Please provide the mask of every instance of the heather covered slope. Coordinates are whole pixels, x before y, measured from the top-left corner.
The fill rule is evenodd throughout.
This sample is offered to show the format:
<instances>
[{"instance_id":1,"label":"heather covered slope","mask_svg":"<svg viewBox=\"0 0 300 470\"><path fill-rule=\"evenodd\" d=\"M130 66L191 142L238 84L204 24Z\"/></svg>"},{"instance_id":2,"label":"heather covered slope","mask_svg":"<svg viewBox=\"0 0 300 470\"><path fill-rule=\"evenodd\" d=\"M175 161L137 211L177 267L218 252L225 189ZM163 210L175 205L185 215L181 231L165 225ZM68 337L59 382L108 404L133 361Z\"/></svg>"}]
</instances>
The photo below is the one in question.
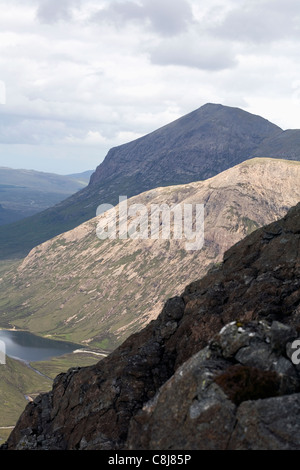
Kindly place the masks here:
<instances>
[{"instance_id":1,"label":"heather covered slope","mask_svg":"<svg viewBox=\"0 0 300 470\"><path fill-rule=\"evenodd\" d=\"M159 317L140 332L131 336L114 352L94 366L80 369L72 369L56 378L52 391L39 397L27 407L9 438L6 449L91 449L154 448L165 448L161 441L171 428L176 435L175 448L252 449L299 449L300 436L299 421L300 381L299 368L292 363L290 352L291 342L300 332L300 208L299 204L290 210L284 218L255 231L228 250L221 265L187 287L182 294L167 301ZM169 403L170 414L165 413L165 420L155 419L155 412ZM242 394L244 378L257 386ZM195 428L192 437L185 426L187 418ZM240 384L235 395L230 392L230 383ZM137 428L143 430L135 440Z\"/></svg>"},{"instance_id":2,"label":"heather covered slope","mask_svg":"<svg viewBox=\"0 0 300 470\"><path fill-rule=\"evenodd\" d=\"M282 217L288 209L300 200L300 162L254 158L203 182L197 182L185 185L157 188L128 200L128 206L138 202L144 204L150 214L152 204L166 204L170 207L175 204L205 204L204 245L201 250L187 251L187 240L151 240L99 240L96 235L96 226L99 219L94 219L35 248L18 267L2 276L1 283L3 294L0 298L1 314L1 326L23 328L35 333L86 344L110 350L121 344L129 335L139 330L158 315L166 299L175 295L179 295L188 283L203 276L211 266L221 261L225 250L257 228Z\"/></svg>"},{"instance_id":3,"label":"heather covered slope","mask_svg":"<svg viewBox=\"0 0 300 470\"><path fill-rule=\"evenodd\" d=\"M277 126L262 118L238 109L215 104L206 104L200 108L165 126L139 139L111 149L104 160L95 171L88 186L71 197L39 214L16 223L0 228L0 258L24 257L33 247L57 235L73 228L95 216L98 205L104 203L117 204L120 195L133 196L153 188L178 184L184 184L209 178L254 156L273 158L273 138L276 143L274 150L274 157L300 161L300 154L297 133L286 133ZM280 153L277 152L277 136L280 140Z\"/></svg>"}]
</instances>

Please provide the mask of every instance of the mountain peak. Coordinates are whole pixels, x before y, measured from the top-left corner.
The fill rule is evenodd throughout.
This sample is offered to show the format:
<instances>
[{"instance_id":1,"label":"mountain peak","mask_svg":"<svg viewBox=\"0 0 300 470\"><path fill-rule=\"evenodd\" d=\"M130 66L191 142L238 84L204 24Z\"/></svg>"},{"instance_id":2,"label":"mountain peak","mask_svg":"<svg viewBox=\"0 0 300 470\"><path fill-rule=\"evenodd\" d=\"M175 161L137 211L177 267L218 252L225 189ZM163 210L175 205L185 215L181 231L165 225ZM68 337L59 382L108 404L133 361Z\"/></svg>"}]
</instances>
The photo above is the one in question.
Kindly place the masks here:
<instances>
[{"instance_id":1,"label":"mountain peak","mask_svg":"<svg viewBox=\"0 0 300 470\"><path fill-rule=\"evenodd\" d=\"M207 103L197 109L210 110L215 110L219 109L224 108L230 109L230 107L219 103L215 103L209 102Z\"/></svg>"},{"instance_id":2,"label":"mountain peak","mask_svg":"<svg viewBox=\"0 0 300 470\"><path fill-rule=\"evenodd\" d=\"M212 103L208 103L203 106L164 126L138 139L110 150L104 161L99 165L91 179L91 184L98 184L112 178L116 179L120 176L139 175L139 181L147 179L143 185L149 186L149 179L153 182L153 187L174 184L181 184L209 178L224 170L249 158L263 141L281 131L279 127L260 117L249 113L240 109Z\"/></svg>"},{"instance_id":3,"label":"mountain peak","mask_svg":"<svg viewBox=\"0 0 300 470\"><path fill-rule=\"evenodd\" d=\"M245 121L239 121L241 117L251 120L261 124L264 123L270 126L270 130L275 130L276 132L282 130L280 127L272 123L268 120L258 115L249 112L238 107L225 105L218 103L207 103L202 106L195 111L204 113L207 115L216 115L220 117L220 119L227 119L228 115L232 117L237 120L237 124L243 126Z\"/></svg>"},{"instance_id":4,"label":"mountain peak","mask_svg":"<svg viewBox=\"0 0 300 470\"><path fill-rule=\"evenodd\" d=\"M300 161L299 130L292 133L283 132L279 127L263 118L239 109L212 103L208 103L200 108L157 130L138 139L111 149L104 160L92 175L88 186L63 202L31 218L10 226L0 227L0 258L4 258L27 254L32 248L42 242L68 230L95 216L97 207L103 203L116 205L120 195L133 196L156 187L188 183L208 179L231 167L255 156L281 158ZM34 225L36 231L31 231Z\"/></svg>"}]
</instances>

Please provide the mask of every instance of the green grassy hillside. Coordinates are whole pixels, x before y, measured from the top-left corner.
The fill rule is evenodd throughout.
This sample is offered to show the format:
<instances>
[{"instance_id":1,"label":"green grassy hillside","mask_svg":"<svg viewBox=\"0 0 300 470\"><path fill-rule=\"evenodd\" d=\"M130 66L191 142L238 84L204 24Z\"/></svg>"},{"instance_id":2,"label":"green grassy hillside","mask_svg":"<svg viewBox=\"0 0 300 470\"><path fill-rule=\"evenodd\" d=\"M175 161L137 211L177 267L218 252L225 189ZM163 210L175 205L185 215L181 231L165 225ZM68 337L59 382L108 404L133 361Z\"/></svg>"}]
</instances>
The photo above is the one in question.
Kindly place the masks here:
<instances>
[{"instance_id":1,"label":"green grassy hillside","mask_svg":"<svg viewBox=\"0 0 300 470\"><path fill-rule=\"evenodd\" d=\"M31 363L29 366L22 362L6 356L6 364L0 364L0 445L6 440L16 422L29 400L33 399L40 393L49 391L52 387L52 381L59 373L64 372L72 367L84 367L98 362L104 355L99 354L95 354L88 352L69 354L46 361L36 362Z\"/></svg>"},{"instance_id":2,"label":"green grassy hillside","mask_svg":"<svg viewBox=\"0 0 300 470\"><path fill-rule=\"evenodd\" d=\"M37 374L36 372L28 367L22 362L6 357L6 364L0 365L0 392L1 396L0 405L0 438L4 439L9 431L10 427L15 425L16 421L28 402L25 397L25 395L32 397L34 397L41 392L50 390L52 386L52 380Z\"/></svg>"}]
</instances>

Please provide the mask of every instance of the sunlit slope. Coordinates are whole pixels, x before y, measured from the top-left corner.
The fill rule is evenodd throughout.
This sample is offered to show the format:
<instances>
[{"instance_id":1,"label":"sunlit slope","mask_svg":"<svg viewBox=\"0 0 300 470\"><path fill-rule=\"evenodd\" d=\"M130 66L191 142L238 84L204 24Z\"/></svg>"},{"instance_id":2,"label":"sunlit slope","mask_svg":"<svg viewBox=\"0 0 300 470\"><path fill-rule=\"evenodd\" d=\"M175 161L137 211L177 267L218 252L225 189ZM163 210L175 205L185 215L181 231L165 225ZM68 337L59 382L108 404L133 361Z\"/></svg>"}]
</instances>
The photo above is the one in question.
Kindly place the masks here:
<instances>
[{"instance_id":1,"label":"sunlit slope","mask_svg":"<svg viewBox=\"0 0 300 470\"><path fill-rule=\"evenodd\" d=\"M221 262L224 251L257 228L282 217L288 209L300 201L300 162L257 158L243 163L208 180L183 185L157 188L130 199L127 204L141 203L150 211L152 204L205 204L205 240L202 250L186 251L186 240L155 240L151 239L137 240L99 240L96 235L97 217L34 248L20 265L2 278L0 306L1 310L0 322L3 326L14 325L42 335L90 344L107 349L112 349L132 333L140 329L160 312L163 302L168 298L181 292L184 286L195 279L200 278L216 263Z\"/></svg>"}]
</instances>

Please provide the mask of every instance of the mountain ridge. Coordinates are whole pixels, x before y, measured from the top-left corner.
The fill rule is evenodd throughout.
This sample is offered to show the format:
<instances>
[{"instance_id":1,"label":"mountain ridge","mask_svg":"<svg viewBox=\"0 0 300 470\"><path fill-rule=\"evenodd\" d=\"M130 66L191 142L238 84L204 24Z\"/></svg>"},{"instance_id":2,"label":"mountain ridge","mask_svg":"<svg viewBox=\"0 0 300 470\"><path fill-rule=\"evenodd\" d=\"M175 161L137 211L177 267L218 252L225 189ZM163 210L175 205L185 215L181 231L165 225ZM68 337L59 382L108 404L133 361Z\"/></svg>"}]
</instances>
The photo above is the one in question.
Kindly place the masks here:
<instances>
[{"instance_id":1,"label":"mountain ridge","mask_svg":"<svg viewBox=\"0 0 300 470\"><path fill-rule=\"evenodd\" d=\"M0 284L5 295L1 297L1 326L22 328L38 334L51 336L55 339L63 339L112 350L130 334L137 331L158 315L166 298L179 294L186 284L197 276L202 277L211 266L222 261L223 252L252 231L283 216L289 208L300 200L300 163L286 160L256 158L242 163L208 180L181 185L157 188L128 199L128 207L142 203L149 214L152 206L166 204L169 208L176 204L204 204L204 247L199 251L186 250L186 239L154 240L150 238L143 240L99 240L95 234L100 217L95 218L34 248L19 265L18 269L8 272L2 278Z\"/></svg>"},{"instance_id":2,"label":"mountain ridge","mask_svg":"<svg viewBox=\"0 0 300 470\"><path fill-rule=\"evenodd\" d=\"M53 207L33 217L0 229L0 258L24 257L33 247L42 242L70 229L95 216L97 206L103 203L117 204L120 195L133 196L158 186L167 186L177 184L184 184L194 181L206 179L256 155L261 157L266 155L258 153L260 145L266 146L265 152L272 157L272 139L279 134L285 135L284 146L289 148L287 152L280 151L280 158L300 160L300 152L297 138L289 139L289 134L263 118L251 114L237 108L232 108L221 105L208 104L151 133L136 140L111 149L104 160L92 175L88 186L74 195ZM298 131L292 135L297 137Z\"/></svg>"},{"instance_id":3,"label":"mountain ridge","mask_svg":"<svg viewBox=\"0 0 300 470\"><path fill-rule=\"evenodd\" d=\"M95 184L102 177L108 178L115 174L117 153L122 149L136 158L137 162L145 164L146 168L154 162L158 164L162 154L166 159L171 148L174 156L178 150L196 150L201 153L205 150L205 145L198 141L198 135L193 135L196 131L203 138L207 133L210 147L216 152L223 153L225 149L218 149L218 141L223 138L225 134L238 132L241 128L241 135L250 142L254 150L256 141L262 142L267 135L282 131L279 127L259 116L253 115L238 108L226 107L220 104L209 103L150 133L124 145L112 148L108 153L104 161L96 169L91 178L91 185ZM175 171L182 172L189 172L185 165L189 162L185 160ZM141 170L139 168L122 168L125 175ZM214 176L214 174L210 173L199 178L200 171L198 167L198 180ZM188 141L181 139L189 135ZM203 160L199 161L198 166L203 165ZM250 158L251 152L249 148L249 155L245 158ZM219 133L214 129L217 124ZM217 172L224 171L224 167ZM113 168L109 167L113 162ZM181 181L182 184L189 181ZM140 150L141 145L145 148ZM119 158L123 158L123 153ZM239 159L241 156L238 151ZM256 133L254 136L254 128Z\"/></svg>"}]
</instances>

